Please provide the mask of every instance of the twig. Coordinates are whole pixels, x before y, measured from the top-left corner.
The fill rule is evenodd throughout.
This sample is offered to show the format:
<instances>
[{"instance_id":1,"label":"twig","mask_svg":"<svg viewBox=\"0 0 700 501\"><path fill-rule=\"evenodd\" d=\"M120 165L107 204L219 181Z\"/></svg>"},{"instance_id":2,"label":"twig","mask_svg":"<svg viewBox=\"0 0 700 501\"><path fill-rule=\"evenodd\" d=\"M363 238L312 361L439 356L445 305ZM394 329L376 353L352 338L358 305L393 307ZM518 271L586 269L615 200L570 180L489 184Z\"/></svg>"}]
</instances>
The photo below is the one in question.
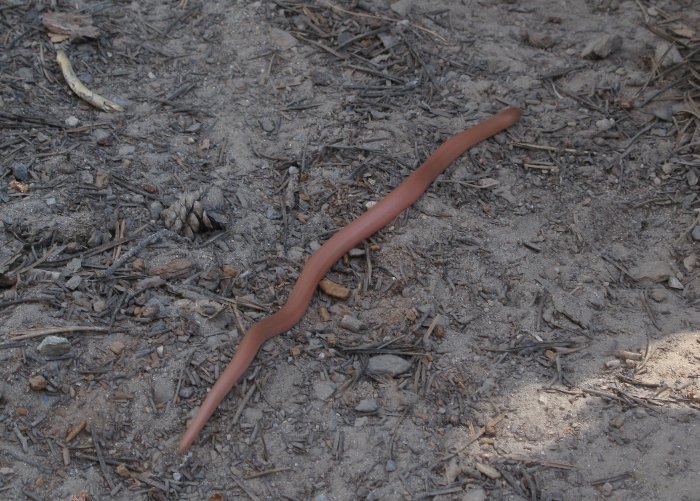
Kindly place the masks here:
<instances>
[{"instance_id":1,"label":"twig","mask_svg":"<svg viewBox=\"0 0 700 501\"><path fill-rule=\"evenodd\" d=\"M239 487L251 500L255 501L259 501L261 499L251 491L244 485L242 481L237 478L236 475L231 474L230 476Z\"/></svg>"},{"instance_id":2,"label":"twig","mask_svg":"<svg viewBox=\"0 0 700 501\"><path fill-rule=\"evenodd\" d=\"M254 473L245 476L243 479L248 480L268 475L273 474L290 471L293 470L289 467L277 467L272 469Z\"/></svg>"},{"instance_id":3,"label":"twig","mask_svg":"<svg viewBox=\"0 0 700 501\"><path fill-rule=\"evenodd\" d=\"M20 330L14 335L10 336L13 341L18 341L62 333L89 332L108 332L110 328L95 326L62 326L58 327L50 327Z\"/></svg>"},{"instance_id":4,"label":"twig","mask_svg":"<svg viewBox=\"0 0 700 501\"><path fill-rule=\"evenodd\" d=\"M169 233L169 229L162 229L147 237L135 245L125 253L103 272L98 272L98 277L103 278L108 278L129 259L138 253L146 247L156 242Z\"/></svg>"},{"instance_id":5,"label":"twig","mask_svg":"<svg viewBox=\"0 0 700 501\"><path fill-rule=\"evenodd\" d=\"M257 388L255 385L251 385L251 387L245 395L241 401L232 421L232 424L236 424L240 417L248 402Z\"/></svg>"},{"instance_id":6,"label":"twig","mask_svg":"<svg viewBox=\"0 0 700 501\"><path fill-rule=\"evenodd\" d=\"M59 254L66 248L66 245L57 246L53 245L43 256L33 263L22 268L14 273L14 274L18 275L34 268L46 261L52 256Z\"/></svg>"},{"instance_id":7,"label":"twig","mask_svg":"<svg viewBox=\"0 0 700 501\"><path fill-rule=\"evenodd\" d=\"M104 459L101 448L99 444L97 435L93 426L92 425L90 429L93 443L100 468L111 489L114 489L114 483L112 479Z\"/></svg>"}]
</instances>

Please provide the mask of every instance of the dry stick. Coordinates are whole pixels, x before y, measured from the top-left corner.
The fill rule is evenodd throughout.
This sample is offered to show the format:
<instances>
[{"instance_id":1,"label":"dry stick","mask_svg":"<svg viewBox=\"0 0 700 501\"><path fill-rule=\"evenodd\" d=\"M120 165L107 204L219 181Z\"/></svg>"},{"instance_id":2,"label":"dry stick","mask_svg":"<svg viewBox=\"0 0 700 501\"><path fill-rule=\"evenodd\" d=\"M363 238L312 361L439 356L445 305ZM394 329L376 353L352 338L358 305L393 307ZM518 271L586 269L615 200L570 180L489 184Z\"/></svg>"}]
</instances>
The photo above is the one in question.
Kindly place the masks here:
<instances>
[{"instance_id":1,"label":"dry stick","mask_svg":"<svg viewBox=\"0 0 700 501\"><path fill-rule=\"evenodd\" d=\"M253 394L257 388L254 383L241 401L232 421L232 424L236 424L238 421L242 413Z\"/></svg>"},{"instance_id":2,"label":"dry stick","mask_svg":"<svg viewBox=\"0 0 700 501\"><path fill-rule=\"evenodd\" d=\"M112 248L132 240L145 229L150 225L148 224L144 224L135 230L131 236L101 245L81 254L81 258L84 259L101 253ZM51 262L52 265L68 262L72 257L64 258Z\"/></svg>"},{"instance_id":3,"label":"dry stick","mask_svg":"<svg viewBox=\"0 0 700 501\"><path fill-rule=\"evenodd\" d=\"M98 277L103 278L108 278L129 259L148 246L156 242L169 233L169 229L162 229L157 232L152 234L141 241L125 253L108 268L104 272L98 273Z\"/></svg>"},{"instance_id":4,"label":"dry stick","mask_svg":"<svg viewBox=\"0 0 700 501\"><path fill-rule=\"evenodd\" d=\"M93 443L100 468L111 489L114 489L115 486L108 469L100 446L99 444L97 434L92 426L90 430Z\"/></svg>"},{"instance_id":5,"label":"dry stick","mask_svg":"<svg viewBox=\"0 0 700 501\"><path fill-rule=\"evenodd\" d=\"M52 297L44 297L38 296L40 297L34 297L22 298L13 300L5 301L0 302L0 310L10 306L21 304L30 303L44 302L49 303L56 301L56 299Z\"/></svg>"},{"instance_id":6,"label":"dry stick","mask_svg":"<svg viewBox=\"0 0 700 501\"><path fill-rule=\"evenodd\" d=\"M50 467L37 462L16 452L12 449L6 448L2 448L0 451L4 454L6 454L14 458L15 460L20 461L36 468L45 473L52 471Z\"/></svg>"},{"instance_id":7,"label":"dry stick","mask_svg":"<svg viewBox=\"0 0 700 501\"><path fill-rule=\"evenodd\" d=\"M53 327L29 329L18 331L18 333L10 336L13 341L17 341L35 338L53 334L64 333L87 332L108 332L110 328L95 326L62 326L60 327Z\"/></svg>"},{"instance_id":8,"label":"dry stick","mask_svg":"<svg viewBox=\"0 0 700 501\"><path fill-rule=\"evenodd\" d=\"M257 478L268 475L273 474L290 471L293 470L289 467L277 467L272 469L259 472L247 475L243 478L246 480Z\"/></svg>"},{"instance_id":9,"label":"dry stick","mask_svg":"<svg viewBox=\"0 0 700 501\"><path fill-rule=\"evenodd\" d=\"M261 499L260 498L248 489L235 475L231 474L231 477L234 481L239 487L251 500L255 501L259 501Z\"/></svg>"},{"instance_id":10,"label":"dry stick","mask_svg":"<svg viewBox=\"0 0 700 501\"><path fill-rule=\"evenodd\" d=\"M43 256L33 263L22 268L14 273L15 275L19 275L34 268L39 265L46 261L52 256L61 253L66 247L66 245L59 246L53 245Z\"/></svg>"}]
</instances>

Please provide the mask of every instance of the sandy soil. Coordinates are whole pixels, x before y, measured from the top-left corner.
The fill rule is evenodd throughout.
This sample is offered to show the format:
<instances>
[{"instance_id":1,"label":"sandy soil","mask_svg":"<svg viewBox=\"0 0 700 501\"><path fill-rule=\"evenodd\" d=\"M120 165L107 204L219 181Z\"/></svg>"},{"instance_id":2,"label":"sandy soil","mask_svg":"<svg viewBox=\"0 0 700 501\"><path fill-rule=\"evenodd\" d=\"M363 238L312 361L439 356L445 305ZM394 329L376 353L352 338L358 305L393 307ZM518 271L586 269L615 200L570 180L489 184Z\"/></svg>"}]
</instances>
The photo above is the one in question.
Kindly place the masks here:
<instances>
[{"instance_id":1,"label":"sandy soil","mask_svg":"<svg viewBox=\"0 0 700 501\"><path fill-rule=\"evenodd\" d=\"M700 7L691 0L645 1L334 1L27 2L7 0L0 7L0 491L6 499L363 499L700 500L700 182ZM336 265L327 277L350 291L345 301L319 291L301 324L264 346L242 383L234 389L188 454L177 454L177 444L189 418L234 352L244 330L283 304L306 258L330 236L393 188L443 140L510 104L524 108L521 123L461 156L416 205ZM56 62L56 50L63 49L86 87L126 108L122 113L96 110L70 91ZM79 38L48 36L53 11L85 15L98 30ZM164 214L198 200L213 226L183 232ZM366 367L385 357L395 376L371 374ZM45 346L50 327L63 339Z\"/></svg>"}]
</instances>

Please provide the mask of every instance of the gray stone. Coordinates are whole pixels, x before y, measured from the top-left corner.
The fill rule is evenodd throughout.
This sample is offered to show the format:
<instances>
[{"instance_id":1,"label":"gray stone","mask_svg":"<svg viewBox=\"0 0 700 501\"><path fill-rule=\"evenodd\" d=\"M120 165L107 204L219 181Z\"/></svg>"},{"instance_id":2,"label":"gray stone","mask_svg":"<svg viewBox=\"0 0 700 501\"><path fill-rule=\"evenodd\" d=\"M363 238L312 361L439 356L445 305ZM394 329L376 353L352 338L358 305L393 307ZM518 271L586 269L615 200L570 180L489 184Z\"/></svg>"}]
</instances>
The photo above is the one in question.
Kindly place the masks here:
<instances>
[{"instance_id":1,"label":"gray stone","mask_svg":"<svg viewBox=\"0 0 700 501\"><path fill-rule=\"evenodd\" d=\"M617 50L621 48L623 41L621 35L612 35L606 34L590 42L584 49L581 55L583 58L602 59L607 57Z\"/></svg>"},{"instance_id":2,"label":"gray stone","mask_svg":"<svg viewBox=\"0 0 700 501\"><path fill-rule=\"evenodd\" d=\"M192 387L188 386L187 387L183 387L179 390L179 394L180 398L185 399L189 399L194 394L194 390Z\"/></svg>"},{"instance_id":3,"label":"gray stone","mask_svg":"<svg viewBox=\"0 0 700 501\"><path fill-rule=\"evenodd\" d=\"M104 129L94 129L91 135L96 142L104 141L110 137L110 133L108 130Z\"/></svg>"},{"instance_id":4,"label":"gray stone","mask_svg":"<svg viewBox=\"0 0 700 501\"><path fill-rule=\"evenodd\" d=\"M298 42L294 36L287 32L283 30L276 28L272 28L270 31L270 38L271 42L279 48L284 50L295 46Z\"/></svg>"},{"instance_id":5,"label":"gray stone","mask_svg":"<svg viewBox=\"0 0 700 501\"><path fill-rule=\"evenodd\" d=\"M154 201L149 204L149 213L152 219L158 220L163 209L163 205L158 201Z\"/></svg>"},{"instance_id":6,"label":"gray stone","mask_svg":"<svg viewBox=\"0 0 700 501\"><path fill-rule=\"evenodd\" d=\"M12 172L14 177L19 181L26 182L29 178L29 169L25 164L21 163L15 163L12 167Z\"/></svg>"},{"instance_id":7,"label":"gray stone","mask_svg":"<svg viewBox=\"0 0 700 501\"><path fill-rule=\"evenodd\" d=\"M387 472L392 472L396 470L397 468L397 464L395 460L391 459L389 459L386 463L386 464L385 468Z\"/></svg>"},{"instance_id":8,"label":"gray stone","mask_svg":"<svg viewBox=\"0 0 700 501\"><path fill-rule=\"evenodd\" d=\"M260 124L262 128L265 132L271 133L271 132L275 131L276 127L274 123L270 118L266 117L265 117L260 120Z\"/></svg>"},{"instance_id":9,"label":"gray stone","mask_svg":"<svg viewBox=\"0 0 700 501\"><path fill-rule=\"evenodd\" d=\"M82 278L78 275L73 275L65 284L66 288L73 290L77 289L80 285L82 281Z\"/></svg>"},{"instance_id":10,"label":"gray stone","mask_svg":"<svg viewBox=\"0 0 700 501\"><path fill-rule=\"evenodd\" d=\"M153 394L153 398L156 404L164 403L168 401L173 398L174 392L173 385L171 381L166 379L162 379L155 382L152 388Z\"/></svg>"},{"instance_id":11,"label":"gray stone","mask_svg":"<svg viewBox=\"0 0 700 501\"><path fill-rule=\"evenodd\" d=\"M700 225L695 225L691 232L691 238L695 241L700 241Z\"/></svg>"},{"instance_id":12,"label":"gray stone","mask_svg":"<svg viewBox=\"0 0 700 501\"><path fill-rule=\"evenodd\" d=\"M398 356L389 354L375 356L370 359L367 368L368 373L376 375L385 375L396 376L409 370L411 366L411 362Z\"/></svg>"},{"instance_id":13,"label":"gray stone","mask_svg":"<svg viewBox=\"0 0 700 501\"><path fill-rule=\"evenodd\" d=\"M684 287L680 280L674 276L671 276L668 280L668 286L673 289L679 290L683 290Z\"/></svg>"},{"instance_id":14,"label":"gray stone","mask_svg":"<svg viewBox=\"0 0 700 501\"><path fill-rule=\"evenodd\" d=\"M356 411L361 412L369 413L377 411L379 407L375 399L362 399L355 408Z\"/></svg>"},{"instance_id":15,"label":"gray stone","mask_svg":"<svg viewBox=\"0 0 700 501\"><path fill-rule=\"evenodd\" d=\"M70 351L71 345L70 341L67 338L59 336L46 336L36 349L44 356L56 357L64 355Z\"/></svg>"},{"instance_id":16,"label":"gray stone","mask_svg":"<svg viewBox=\"0 0 700 501\"><path fill-rule=\"evenodd\" d=\"M329 399L333 395L337 388L337 386L335 383L328 381L318 381L313 384L314 393L317 399L325 401Z\"/></svg>"},{"instance_id":17,"label":"gray stone","mask_svg":"<svg viewBox=\"0 0 700 501\"><path fill-rule=\"evenodd\" d=\"M410 10L413 4L413 0L399 0L391 4L391 9L395 12L402 17L406 17Z\"/></svg>"},{"instance_id":18,"label":"gray stone","mask_svg":"<svg viewBox=\"0 0 700 501\"><path fill-rule=\"evenodd\" d=\"M655 50L654 59L660 68L666 68L683 62L683 58L675 45L664 41L658 43Z\"/></svg>"},{"instance_id":19,"label":"gray stone","mask_svg":"<svg viewBox=\"0 0 700 501\"><path fill-rule=\"evenodd\" d=\"M364 324L360 320L353 316L349 315L344 315L341 320L339 325L343 328L349 330L353 332L359 332L364 329Z\"/></svg>"},{"instance_id":20,"label":"gray stone","mask_svg":"<svg viewBox=\"0 0 700 501\"><path fill-rule=\"evenodd\" d=\"M66 118L65 122L68 127L74 127L78 126L80 122L78 118L74 116L68 116L70 117Z\"/></svg>"},{"instance_id":21,"label":"gray stone","mask_svg":"<svg viewBox=\"0 0 700 501\"><path fill-rule=\"evenodd\" d=\"M629 273L632 278L637 281L662 282L673 276L673 271L670 265L664 261L651 261L647 262L641 263L639 265L629 269Z\"/></svg>"},{"instance_id":22,"label":"gray stone","mask_svg":"<svg viewBox=\"0 0 700 501\"><path fill-rule=\"evenodd\" d=\"M275 208L271 206L266 210L266 217L271 220L277 220L282 219L282 215L280 211Z\"/></svg>"}]
</instances>

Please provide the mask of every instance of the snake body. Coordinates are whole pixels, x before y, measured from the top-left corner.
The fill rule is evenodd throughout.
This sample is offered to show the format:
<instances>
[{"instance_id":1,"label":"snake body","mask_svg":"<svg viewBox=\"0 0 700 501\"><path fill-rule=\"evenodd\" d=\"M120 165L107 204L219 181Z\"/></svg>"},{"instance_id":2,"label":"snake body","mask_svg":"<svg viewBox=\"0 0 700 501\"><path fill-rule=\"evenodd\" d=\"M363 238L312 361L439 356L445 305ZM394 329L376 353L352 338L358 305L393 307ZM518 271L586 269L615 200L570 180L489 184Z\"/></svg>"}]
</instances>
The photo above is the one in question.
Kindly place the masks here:
<instances>
[{"instance_id":1,"label":"snake body","mask_svg":"<svg viewBox=\"0 0 700 501\"><path fill-rule=\"evenodd\" d=\"M521 117L521 110L510 106L473 127L449 138L417 169L396 188L358 218L343 228L327 241L309 258L283 307L277 312L253 325L243 338L233 358L213 386L193 419L189 424L179 445L180 452L187 451L216 409L251 364L259 349L267 340L288 330L300 321L306 312L318 283L338 260L355 246L391 222L404 210L417 201L435 179L456 159L469 148L513 125Z\"/></svg>"}]
</instances>

